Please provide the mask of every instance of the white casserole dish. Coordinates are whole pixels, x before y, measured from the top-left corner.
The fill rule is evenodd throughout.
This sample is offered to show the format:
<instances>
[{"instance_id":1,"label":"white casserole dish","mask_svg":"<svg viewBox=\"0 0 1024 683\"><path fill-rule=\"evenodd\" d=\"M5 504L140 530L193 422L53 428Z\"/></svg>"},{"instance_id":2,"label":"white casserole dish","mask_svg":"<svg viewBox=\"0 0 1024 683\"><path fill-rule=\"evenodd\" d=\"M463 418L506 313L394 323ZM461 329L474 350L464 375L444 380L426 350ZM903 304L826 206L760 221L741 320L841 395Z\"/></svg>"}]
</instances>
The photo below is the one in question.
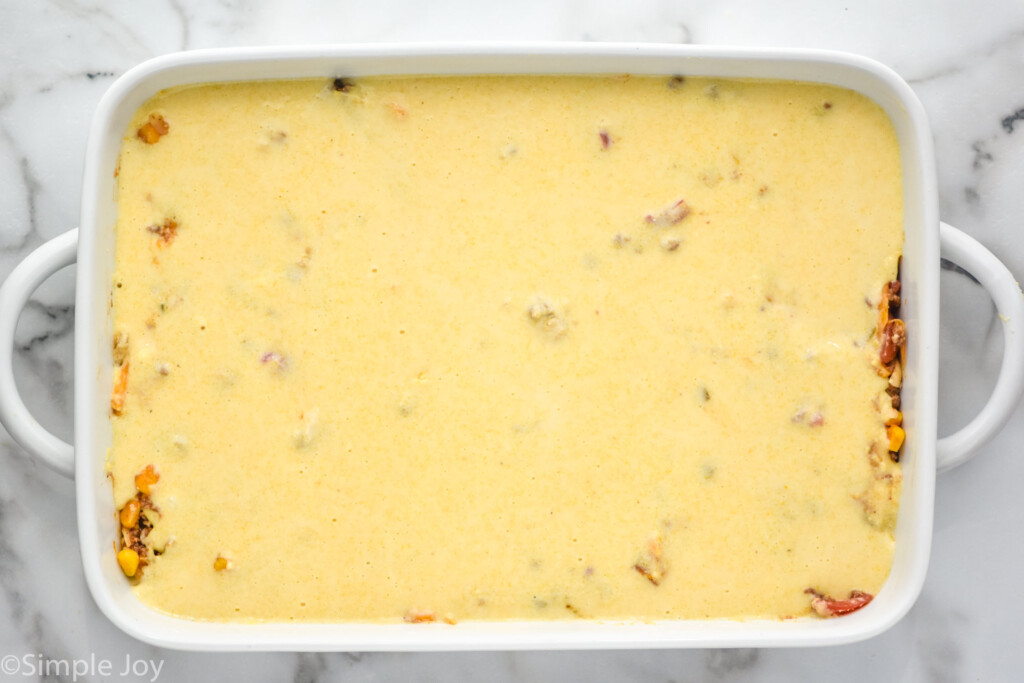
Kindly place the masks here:
<instances>
[{"instance_id":1,"label":"white casserole dish","mask_svg":"<svg viewBox=\"0 0 1024 683\"><path fill-rule=\"evenodd\" d=\"M935 471L957 465L1000 429L1009 417L1024 386L1024 300L1012 275L990 252L965 234L939 222L932 140L923 108L907 84L884 66L859 56L819 51L730 49L686 46L573 44L494 45L446 46L362 46L208 50L158 57L131 70L113 85L99 104L90 134L85 165L81 226L51 241L23 260L0 289L0 420L19 443L55 469L76 478L80 540L86 579L99 608L118 626L135 637L159 646L204 650L407 650L801 646L836 644L870 637L892 626L910 609L922 587L930 554ZM607 622L541 621L423 625L399 624L219 624L174 618L151 610L136 598L116 563L112 542L117 536L114 505L104 462L111 440L108 409L112 382L110 348L112 329L109 303L117 206L114 171L124 131L133 112L158 90L187 83L309 77L458 73L619 73L761 78L823 82L859 91L879 103L890 116L899 137L903 167L906 240L902 268L904 302L901 314L908 328L907 378L902 397L907 437L904 453L904 485L891 575L871 605L853 614L832 620ZM938 310L940 253L972 273L992 295L1004 321L1005 358L992 398L971 424L950 437L937 440ZM28 412L17 393L12 372L13 335L19 313L33 290L54 271L77 261L74 446L48 434Z\"/></svg>"}]
</instances>

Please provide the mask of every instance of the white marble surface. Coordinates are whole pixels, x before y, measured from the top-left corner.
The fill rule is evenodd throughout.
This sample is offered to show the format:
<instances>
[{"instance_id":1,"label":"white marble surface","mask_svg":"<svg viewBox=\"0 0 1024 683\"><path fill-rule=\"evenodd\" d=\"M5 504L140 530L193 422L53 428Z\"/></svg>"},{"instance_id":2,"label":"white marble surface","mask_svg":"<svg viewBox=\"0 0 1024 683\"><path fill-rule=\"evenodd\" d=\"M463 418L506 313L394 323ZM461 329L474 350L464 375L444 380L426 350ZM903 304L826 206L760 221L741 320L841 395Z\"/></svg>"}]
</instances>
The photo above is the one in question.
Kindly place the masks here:
<instances>
[{"instance_id":1,"label":"white marble surface","mask_svg":"<svg viewBox=\"0 0 1024 683\"><path fill-rule=\"evenodd\" d=\"M374 2L198 0L105 3L86 0L0 1L0 278L39 243L77 225L83 153L92 109L117 74L154 55L200 47L268 44L448 40L604 40L824 47L858 52L885 62L908 80L927 107L936 140L942 217L989 245L1019 276L1024 277L1024 122L1007 119L1024 110L1024 3L1008 0L915 0L735 2L528 0L499 4L468 0L378 0ZM816 650L779 650L428 654L191 654L153 649L119 632L97 610L82 579L72 484L38 464L3 433L0 437L0 656L111 660L115 681L127 660L163 660L159 680L527 680L747 681L752 680L917 681L1020 680L1024 669L1024 591L1018 590L1024 558L1024 505L1019 491L1024 471L1019 445L1024 439L1024 409L1019 406L1009 426L970 463L939 478L932 561L924 591L913 611L890 632L860 644ZM965 423L988 395L998 367L1002 341L990 302L980 289L959 273L943 271L940 420L944 434ZM66 439L71 435L73 284L70 269L44 285L22 318L16 341L16 376L31 408L44 424Z\"/></svg>"}]
</instances>

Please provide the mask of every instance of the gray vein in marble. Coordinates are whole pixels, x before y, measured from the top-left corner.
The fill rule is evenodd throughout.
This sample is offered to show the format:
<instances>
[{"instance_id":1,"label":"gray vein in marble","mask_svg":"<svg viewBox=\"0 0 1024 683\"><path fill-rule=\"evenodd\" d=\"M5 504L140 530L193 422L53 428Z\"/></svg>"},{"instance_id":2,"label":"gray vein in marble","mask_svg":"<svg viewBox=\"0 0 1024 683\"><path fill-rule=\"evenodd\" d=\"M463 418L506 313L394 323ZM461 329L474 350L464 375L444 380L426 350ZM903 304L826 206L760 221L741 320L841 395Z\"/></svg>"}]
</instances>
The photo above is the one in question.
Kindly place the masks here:
<instances>
[{"instance_id":1,"label":"gray vein in marble","mask_svg":"<svg viewBox=\"0 0 1024 683\"><path fill-rule=\"evenodd\" d=\"M14 360L16 375L21 381L23 395L36 409L59 410L61 416L70 416L72 400L70 359L72 354L75 311L73 304L63 301L46 304L31 298L24 307L16 329L14 343ZM43 388L47 401L41 407L38 398L26 394L24 388L26 375L31 378L31 386Z\"/></svg>"},{"instance_id":2,"label":"gray vein in marble","mask_svg":"<svg viewBox=\"0 0 1024 683\"><path fill-rule=\"evenodd\" d=\"M1003 118L1001 122L1004 131L1008 134L1014 133L1015 128L1015 124L1024 121L1024 107L1021 107L1011 114Z\"/></svg>"},{"instance_id":3,"label":"gray vein in marble","mask_svg":"<svg viewBox=\"0 0 1024 683\"><path fill-rule=\"evenodd\" d=\"M317 683L327 669L327 663L324 654L318 653L298 653L297 658L298 662L293 680L294 683Z\"/></svg>"},{"instance_id":4,"label":"gray vein in marble","mask_svg":"<svg viewBox=\"0 0 1024 683\"><path fill-rule=\"evenodd\" d=\"M1013 49L1018 48L1024 36L1024 29L1018 29L993 38L988 43L987 48L969 53L957 53L958 62L954 65L948 65L917 76L906 78L907 82L912 85L922 85L931 81L963 73L977 68L979 64L994 58L998 53L1006 49Z\"/></svg>"},{"instance_id":5,"label":"gray vein in marble","mask_svg":"<svg viewBox=\"0 0 1024 683\"><path fill-rule=\"evenodd\" d=\"M190 26L188 14L182 5L179 0L169 0L169 4L179 19L181 26L181 50L185 50L189 49L190 43Z\"/></svg>"},{"instance_id":6,"label":"gray vein in marble","mask_svg":"<svg viewBox=\"0 0 1024 683\"><path fill-rule=\"evenodd\" d=\"M980 286L980 282L969 272L954 262L945 258L940 258L940 267L944 270L963 275L976 285Z\"/></svg>"},{"instance_id":7,"label":"gray vein in marble","mask_svg":"<svg viewBox=\"0 0 1024 683\"><path fill-rule=\"evenodd\" d=\"M678 42L682 44L693 44L693 35L689 25L681 22L678 25L682 35Z\"/></svg>"},{"instance_id":8,"label":"gray vein in marble","mask_svg":"<svg viewBox=\"0 0 1024 683\"><path fill-rule=\"evenodd\" d=\"M964 189L964 200L971 208L979 208L981 204L981 196L977 188L972 186L966 186Z\"/></svg>"},{"instance_id":9,"label":"gray vein in marble","mask_svg":"<svg viewBox=\"0 0 1024 683\"><path fill-rule=\"evenodd\" d=\"M705 658L705 665L708 671L719 679L723 677L732 675L734 672L747 670L757 665L761 652L757 649L724 649L707 651Z\"/></svg>"},{"instance_id":10,"label":"gray vein in marble","mask_svg":"<svg viewBox=\"0 0 1024 683\"><path fill-rule=\"evenodd\" d=\"M85 78L89 80L94 80L98 78L112 78L120 74L109 70L79 70L81 71L53 73L51 78L40 77L32 79L32 88L27 90L23 93L16 93L4 99L0 99L0 111L2 111L17 99L25 94L50 94L57 86L79 78Z\"/></svg>"},{"instance_id":11,"label":"gray vein in marble","mask_svg":"<svg viewBox=\"0 0 1024 683\"><path fill-rule=\"evenodd\" d=\"M972 163L973 170L980 170L993 161L994 157L986 148L986 142L982 140L977 140L972 143L971 147L975 154Z\"/></svg>"},{"instance_id":12,"label":"gray vein in marble","mask_svg":"<svg viewBox=\"0 0 1024 683\"><path fill-rule=\"evenodd\" d=\"M46 620L42 613L31 609L28 602L20 589L24 582L19 576L28 570L23 566L19 549L10 546L8 529L11 525L24 523L13 518L17 515L16 510L10 499L0 498L0 527L3 531L0 535L0 588L11 607L11 615L29 648L29 654L37 654L48 659L71 659L71 653L56 636L58 630ZM39 680L61 680L56 678L42 677Z\"/></svg>"},{"instance_id":13,"label":"gray vein in marble","mask_svg":"<svg viewBox=\"0 0 1024 683\"><path fill-rule=\"evenodd\" d=\"M918 647L922 650L920 659L928 675L928 680L938 683L951 683L968 679L962 665L963 657L959 642L954 634L968 630L967 619L956 611L943 607L924 595L918 602L918 624L921 632Z\"/></svg>"},{"instance_id":14,"label":"gray vein in marble","mask_svg":"<svg viewBox=\"0 0 1024 683\"><path fill-rule=\"evenodd\" d=\"M22 311L22 318L18 329L31 329L28 339L19 339L18 333L15 340L16 350L23 353L31 352L38 345L57 340L73 332L75 307L69 304L47 305L31 299Z\"/></svg>"},{"instance_id":15,"label":"gray vein in marble","mask_svg":"<svg viewBox=\"0 0 1024 683\"><path fill-rule=\"evenodd\" d=\"M46 390L46 395L52 405L60 407L62 414L69 416L72 403L70 378L71 374L67 365L60 360L53 358L46 358L34 350L26 352L18 350L15 354L15 364L38 379Z\"/></svg>"},{"instance_id":16,"label":"gray vein in marble","mask_svg":"<svg viewBox=\"0 0 1024 683\"><path fill-rule=\"evenodd\" d=\"M96 31L107 41L115 45L124 46L126 39L134 44L134 48L144 55L148 56L152 54L151 50L140 38L132 26L113 15L106 9L103 3L84 3L73 0L50 0L57 8L77 18Z\"/></svg>"},{"instance_id":17,"label":"gray vein in marble","mask_svg":"<svg viewBox=\"0 0 1024 683\"><path fill-rule=\"evenodd\" d=\"M5 125L0 124L0 142L12 151L18 167L22 185L22 190L11 194L25 199L27 211L27 225L23 232L18 230L18 225L5 225L2 233L5 239L0 242L0 249L21 253L29 245L39 241L37 204L41 186L38 180L33 173L27 156L19 149L13 137Z\"/></svg>"}]
</instances>

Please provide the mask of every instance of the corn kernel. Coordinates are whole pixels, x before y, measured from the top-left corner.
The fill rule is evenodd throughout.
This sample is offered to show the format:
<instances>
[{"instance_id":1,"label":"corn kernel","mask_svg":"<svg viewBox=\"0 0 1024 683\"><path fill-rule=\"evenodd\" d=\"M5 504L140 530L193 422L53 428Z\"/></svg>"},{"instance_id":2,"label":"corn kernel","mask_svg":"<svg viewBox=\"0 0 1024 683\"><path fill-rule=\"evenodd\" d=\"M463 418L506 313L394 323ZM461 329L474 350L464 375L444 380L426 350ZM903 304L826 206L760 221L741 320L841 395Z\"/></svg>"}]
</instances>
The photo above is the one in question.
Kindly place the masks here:
<instances>
[{"instance_id":1,"label":"corn kernel","mask_svg":"<svg viewBox=\"0 0 1024 683\"><path fill-rule=\"evenodd\" d=\"M134 577L138 569L140 563L140 559L138 554L130 548L123 548L117 555L117 560L124 574L128 577Z\"/></svg>"},{"instance_id":2,"label":"corn kernel","mask_svg":"<svg viewBox=\"0 0 1024 683\"><path fill-rule=\"evenodd\" d=\"M147 144L154 144L159 141L160 137L169 133L169 126L164 118L157 114L151 114L148 119L137 131L137 137Z\"/></svg>"},{"instance_id":3,"label":"corn kernel","mask_svg":"<svg viewBox=\"0 0 1024 683\"><path fill-rule=\"evenodd\" d=\"M122 527L131 528L137 524L141 510L141 506L138 500L134 498L126 503L120 512L119 518Z\"/></svg>"},{"instance_id":4,"label":"corn kernel","mask_svg":"<svg viewBox=\"0 0 1024 683\"><path fill-rule=\"evenodd\" d=\"M213 568L217 571L222 571L228 568L228 560L222 556L218 556L215 560L213 564Z\"/></svg>"},{"instance_id":5,"label":"corn kernel","mask_svg":"<svg viewBox=\"0 0 1024 683\"><path fill-rule=\"evenodd\" d=\"M905 431L898 425L891 425L888 427L889 447L890 452L898 452L902 446L905 438Z\"/></svg>"},{"instance_id":6,"label":"corn kernel","mask_svg":"<svg viewBox=\"0 0 1024 683\"><path fill-rule=\"evenodd\" d=\"M160 475L154 469L153 465L147 465L147 467L135 477L135 484L137 489L144 494L149 495L151 491L151 487L158 482Z\"/></svg>"},{"instance_id":7,"label":"corn kernel","mask_svg":"<svg viewBox=\"0 0 1024 683\"><path fill-rule=\"evenodd\" d=\"M148 123L148 122L138 129L137 136L147 144L154 144L159 140L160 136L152 125Z\"/></svg>"}]
</instances>

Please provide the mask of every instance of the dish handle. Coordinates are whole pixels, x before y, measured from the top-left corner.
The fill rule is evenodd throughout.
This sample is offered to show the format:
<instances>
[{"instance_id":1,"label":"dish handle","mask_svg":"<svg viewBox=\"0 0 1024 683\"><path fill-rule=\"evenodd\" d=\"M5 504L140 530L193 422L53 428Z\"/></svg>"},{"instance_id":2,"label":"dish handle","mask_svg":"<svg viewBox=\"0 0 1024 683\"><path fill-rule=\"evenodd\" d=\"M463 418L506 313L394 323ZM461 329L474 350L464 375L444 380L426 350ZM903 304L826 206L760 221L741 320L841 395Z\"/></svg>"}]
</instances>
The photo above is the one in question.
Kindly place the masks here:
<instances>
[{"instance_id":1,"label":"dish handle","mask_svg":"<svg viewBox=\"0 0 1024 683\"><path fill-rule=\"evenodd\" d=\"M1003 361L994 389L987 403L971 422L955 433L937 440L937 466L939 471L949 470L968 460L976 449L992 438L1009 421L1024 388L1024 298L1019 285L1006 266L983 245L962 231L945 223L940 223L940 237L942 256L963 268L980 282L994 302L1003 325L1004 339Z\"/></svg>"},{"instance_id":2,"label":"dish handle","mask_svg":"<svg viewBox=\"0 0 1024 683\"><path fill-rule=\"evenodd\" d=\"M44 243L17 265L0 288L0 422L20 445L55 470L72 478L74 470L74 448L48 431L33 417L26 407L16 386L13 371L13 354L15 329L21 312L33 292L49 277L61 269L74 263L77 258L78 232L77 228Z\"/></svg>"}]
</instances>

